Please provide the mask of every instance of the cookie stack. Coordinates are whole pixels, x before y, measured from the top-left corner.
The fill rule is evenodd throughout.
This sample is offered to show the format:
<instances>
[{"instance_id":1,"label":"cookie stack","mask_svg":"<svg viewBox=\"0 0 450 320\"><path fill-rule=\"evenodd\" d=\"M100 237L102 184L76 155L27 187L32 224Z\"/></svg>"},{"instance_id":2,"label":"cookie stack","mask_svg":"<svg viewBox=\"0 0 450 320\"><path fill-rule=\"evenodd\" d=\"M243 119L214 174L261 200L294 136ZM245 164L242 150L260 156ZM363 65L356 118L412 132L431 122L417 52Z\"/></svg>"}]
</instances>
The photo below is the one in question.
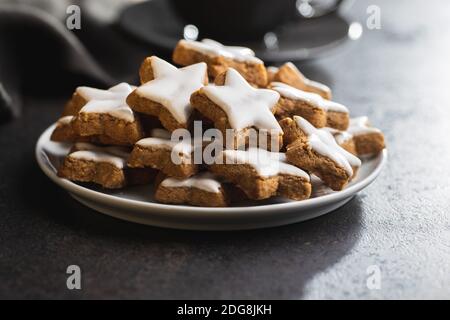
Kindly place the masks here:
<instances>
[{"instance_id":1,"label":"cookie stack","mask_svg":"<svg viewBox=\"0 0 450 320\"><path fill-rule=\"evenodd\" d=\"M351 119L348 110L344 105L331 101L331 90L325 85L309 80L290 62L278 68L265 66L249 48L225 46L213 40L206 39L200 42L180 40L173 53L173 60L181 69L155 56L146 58L140 68L140 86L136 87L123 83L106 90L83 87L77 88L57 123L52 136L52 141L73 143L73 147L58 170L58 176L75 181L98 183L105 188L121 188L135 184L152 184L156 185L155 200L164 203L209 206L227 206L237 199L261 200L276 196L297 200L308 199L311 193L310 175L316 175L332 190L342 190L355 176L361 164L359 157L377 155L384 147L384 138L381 131L371 126L366 117Z\"/></svg>"}]
</instances>

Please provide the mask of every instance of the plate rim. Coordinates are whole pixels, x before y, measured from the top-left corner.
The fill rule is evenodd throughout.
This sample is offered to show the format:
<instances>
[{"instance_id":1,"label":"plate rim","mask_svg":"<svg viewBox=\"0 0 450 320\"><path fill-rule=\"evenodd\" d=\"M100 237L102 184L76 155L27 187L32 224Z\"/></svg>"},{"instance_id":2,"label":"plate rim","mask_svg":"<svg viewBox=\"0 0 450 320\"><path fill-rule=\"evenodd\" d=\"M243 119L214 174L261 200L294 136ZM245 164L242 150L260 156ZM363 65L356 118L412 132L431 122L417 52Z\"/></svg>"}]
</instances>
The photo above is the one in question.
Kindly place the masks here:
<instances>
[{"instance_id":1,"label":"plate rim","mask_svg":"<svg viewBox=\"0 0 450 320\"><path fill-rule=\"evenodd\" d=\"M354 195L369 185L377 178L387 161L388 153L386 147L377 157L379 158L378 163L372 172L364 179L340 191L304 200L255 206L223 207L199 207L195 206L163 204L155 202L146 202L139 200L123 198L115 195L106 194L80 185L64 178L57 177L57 175L44 160L40 154L47 139L49 141L50 135L57 123L54 123L42 132L37 141L35 148L35 158L40 168L46 176L59 186L71 194L73 193L82 197L111 206L115 206L123 208L132 206L135 209L148 212L157 210L160 212L182 213L195 214L199 216L237 215L242 216L242 214L249 215L257 211L259 215L270 214L277 210L287 210L291 209L306 210L315 207L324 206L334 202L341 201Z\"/></svg>"}]
</instances>

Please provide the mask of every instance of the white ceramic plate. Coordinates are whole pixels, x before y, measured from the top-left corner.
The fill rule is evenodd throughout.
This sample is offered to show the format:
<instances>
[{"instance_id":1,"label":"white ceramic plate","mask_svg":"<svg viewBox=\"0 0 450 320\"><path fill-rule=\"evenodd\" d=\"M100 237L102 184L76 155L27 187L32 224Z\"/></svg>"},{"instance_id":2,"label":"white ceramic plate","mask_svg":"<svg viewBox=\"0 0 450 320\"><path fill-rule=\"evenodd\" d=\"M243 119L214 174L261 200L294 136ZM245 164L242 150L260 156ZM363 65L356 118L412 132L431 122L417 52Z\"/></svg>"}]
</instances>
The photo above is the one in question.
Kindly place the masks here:
<instances>
[{"instance_id":1,"label":"white ceramic plate","mask_svg":"<svg viewBox=\"0 0 450 320\"><path fill-rule=\"evenodd\" d=\"M70 148L69 144L56 143L49 140L55 125L51 125L40 137L36 146L36 156L39 166L48 177L58 185L68 191L76 200L97 211L117 218L137 223L169 228L203 230L228 230L251 229L278 226L308 220L332 211L347 203L353 196L373 182L380 172L387 159L387 151L385 150L376 157L364 160L356 178L342 191L334 192L324 186L314 178L313 185L314 193L311 199L300 201L292 201L276 198L260 203L252 202L247 206L216 208L170 205L157 203L152 199L153 191L151 186L129 187L121 190L111 191L75 183L57 176L56 170Z\"/></svg>"}]
</instances>

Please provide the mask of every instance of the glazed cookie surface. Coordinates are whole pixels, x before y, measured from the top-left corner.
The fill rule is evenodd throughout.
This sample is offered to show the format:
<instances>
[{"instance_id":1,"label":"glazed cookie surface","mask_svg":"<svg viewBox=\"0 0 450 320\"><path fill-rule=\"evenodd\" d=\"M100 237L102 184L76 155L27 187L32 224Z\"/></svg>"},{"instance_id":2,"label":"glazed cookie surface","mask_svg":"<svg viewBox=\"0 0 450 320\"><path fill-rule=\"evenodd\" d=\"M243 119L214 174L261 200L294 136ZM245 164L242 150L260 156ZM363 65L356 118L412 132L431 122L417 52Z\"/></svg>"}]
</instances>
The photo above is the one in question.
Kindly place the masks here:
<instances>
[{"instance_id":1,"label":"glazed cookie surface","mask_svg":"<svg viewBox=\"0 0 450 320\"><path fill-rule=\"evenodd\" d=\"M348 129L349 121L349 110L342 104L325 99L315 93L303 91L281 82L272 82L269 87L278 92L281 96L277 110L276 115L280 120L286 117L300 116L306 119L317 128L326 127L326 126L342 130Z\"/></svg>"},{"instance_id":2,"label":"glazed cookie surface","mask_svg":"<svg viewBox=\"0 0 450 320\"><path fill-rule=\"evenodd\" d=\"M259 132L263 132L267 134L266 147L270 148L271 142L275 141L278 148L282 147L282 137L283 133L274 115L280 95L275 91L268 89L257 89L253 87L235 70L231 68L223 75L223 83L220 85L208 85L193 93L191 97L191 103L198 112L213 122L215 127L221 131L224 137L227 137L227 129L232 129L233 135L233 141L227 141L228 145L234 148L247 144L253 129Z\"/></svg>"},{"instance_id":3,"label":"glazed cookie surface","mask_svg":"<svg viewBox=\"0 0 450 320\"><path fill-rule=\"evenodd\" d=\"M74 132L82 137L102 136L106 136L120 145L131 145L144 136L140 120L126 103L126 98L132 91L134 87L124 83L118 85L107 90L103 90L83 87L77 89L77 92L88 92L90 97L88 102L82 107L71 122Z\"/></svg>"},{"instance_id":4,"label":"glazed cookie surface","mask_svg":"<svg viewBox=\"0 0 450 320\"><path fill-rule=\"evenodd\" d=\"M63 112L63 116L76 116L85 104L92 100L118 100L122 99L130 93L130 89L128 83L121 83L106 90L104 90L85 86L81 86L76 89L71 98L66 104Z\"/></svg>"},{"instance_id":5,"label":"glazed cookie surface","mask_svg":"<svg viewBox=\"0 0 450 320\"><path fill-rule=\"evenodd\" d=\"M294 64L289 61L278 68L274 67L268 67L267 70L270 75L269 77L270 81L282 82L298 89L309 92L315 93L321 96L325 99L331 100L332 96L331 89L327 86L321 83L306 78Z\"/></svg>"},{"instance_id":6,"label":"glazed cookie surface","mask_svg":"<svg viewBox=\"0 0 450 320\"><path fill-rule=\"evenodd\" d=\"M228 196L221 182L212 174L208 172L202 172L194 176L183 179L179 179L171 177L165 177L158 185L155 195L155 199L159 202L173 204L187 204L196 206L213 207L223 207L229 205Z\"/></svg>"},{"instance_id":7,"label":"glazed cookie surface","mask_svg":"<svg viewBox=\"0 0 450 320\"><path fill-rule=\"evenodd\" d=\"M289 162L316 175L328 186L334 190L342 190L356 174L357 170L361 166L361 161L355 156L338 145L330 133L316 128L303 118L294 115L294 119L286 118L280 122L290 142L286 149L286 157Z\"/></svg>"},{"instance_id":8,"label":"glazed cookie surface","mask_svg":"<svg viewBox=\"0 0 450 320\"><path fill-rule=\"evenodd\" d=\"M225 46L218 42L210 39L204 39L201 41L196 41L180 40L175 49L173 55L173 59L175 63L185 66L200 62L205 62L208 66L208 73L211 78L214 78L225 71L230 67L235 69L250 83L256 86L264 87L267 83L267 73L263 63L260 59L256 58L254 52L250 49L245 47Z\"/></svg>"},{"instance_id":9,"label":"glazed cookie surface","mask_svg":"<svg viewBox=\"0 0 450 320\"><path fill-rule=\"evenodd\" d=\"M310 197L311 191L311 187L309 175L304 171L286 162L286 158L283 153L273 152L256 148L251 148L247 150L225 150L218 154L215 163L210 165L208 169L218 176L234 184L244 191L248 198L257 200L266 199L275 196L279 196L295 200L302 200Z\"/></svg>"},{"instance_id":10,"label":"glazed cookie surface","mask_svg":"<svg viewBox=\"0 0 450 320\"><path fill-rule=\"evenodd\" d=\"M128 96L127 101L133 110L153 116L158 117L161 123L167 130L172 131L181 128L187 129L191 120L192 108L189 100L192 93L207 84L206 67L206 63L198 63L179 69L167 62L155 56L153 56L145 60L141 68L141 78L146 82L136 89Z\"/></svg>"},{"instance_id":11,"label":"glazed cookie surface","mask_svg":"<svg viewBox=\"0 0 450 320\"><path fill-rule=\"evenodd\" d=\"M135 145L128 160L128 166L135 168L142 168L147 167L160 170L166 175L170 177L183 178L187 178L195 174L198 170L198 165L194 164L194 159L193 154L194 150L194 146L191 140L187 141L172 141L170 133L162 129L154 129L150 137L139 140Z\"/></svg>"},{"instance_id":12,"label":"glazed cookie surface","mask_svg":"<svg viewBox=\"0 0 450 320\"><path fill-rule=\"evenodd\" d=\"M142 184L150 183L153 179L155 174L153 170L143 169L131 169L127 167L126 162L129 156L128 148L119 147L99 147L89 143L76 143L65 159L58 171L58 176L74 181L85 182L92 182L100 185L105 188L112 189L122 188L127 185Z\"/></svg>"}]
</instances>

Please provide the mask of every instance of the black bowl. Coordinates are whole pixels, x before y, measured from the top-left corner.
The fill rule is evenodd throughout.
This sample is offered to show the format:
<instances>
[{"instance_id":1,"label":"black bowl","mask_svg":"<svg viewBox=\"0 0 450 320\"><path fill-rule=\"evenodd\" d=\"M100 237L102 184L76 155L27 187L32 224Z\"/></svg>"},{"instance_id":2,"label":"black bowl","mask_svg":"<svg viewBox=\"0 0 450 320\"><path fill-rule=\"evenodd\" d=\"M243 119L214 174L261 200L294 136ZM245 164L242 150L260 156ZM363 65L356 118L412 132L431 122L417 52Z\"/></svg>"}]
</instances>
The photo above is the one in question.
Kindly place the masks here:
<instances>
[{"instance_id":1,"label":"black bowl","mask_svg":"<svg viewBox=\"0 0 450 320\"><path fill-rule=\"evenodd\" d=\"M237 45L249 47L255 51L257 56L268 63L282 63L288 61L299 61L317 58L348 42L349 22L334 12L317 18L308 19L296 18L285 22L271 31L271 36L276 38L276 45L268 47L264 36L250 40L236 39L224 40L220 37L208 36L203 29L199 29L199 39L208 37L220 41L227 45ZM169 59L178 41L184 37L184 30L186 22L181 20L175 13L169 1L163 0L154 0L133 5L123 11L119 20L118 27L129 35L134 37L147 45L153 54L157 54Z\"/></svg>"},{"instance_id":2,"label":"black bowl","mask_svg":"<svg viewBox=\"0 0 450 320\"><path fill-rule=\"evenodd\" d=\"M170 0L169 2L174 10L175 14L186 24L193 24L202 31L202 36L227 41L252 40L257 39L286 21L295 9L295 0L188 0Z\"/></svg>"}]
</instances>

